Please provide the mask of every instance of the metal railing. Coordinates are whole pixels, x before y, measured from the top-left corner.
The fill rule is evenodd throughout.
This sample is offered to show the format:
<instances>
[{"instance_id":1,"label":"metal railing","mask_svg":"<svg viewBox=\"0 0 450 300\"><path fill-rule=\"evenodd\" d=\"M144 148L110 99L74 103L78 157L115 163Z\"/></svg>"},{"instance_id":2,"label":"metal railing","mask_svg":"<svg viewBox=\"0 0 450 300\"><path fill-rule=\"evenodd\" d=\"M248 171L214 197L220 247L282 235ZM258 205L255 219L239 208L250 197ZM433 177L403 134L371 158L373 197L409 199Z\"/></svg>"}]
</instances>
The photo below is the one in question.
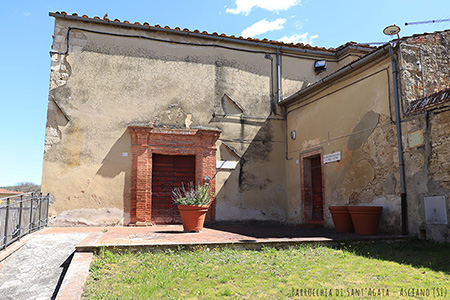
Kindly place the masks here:
<instances>
[{"instance_id":1,"label":"metal railing","mask_svg":"<svg viewBox=\"0 0 450 300\"><path fill-rule=\"evenodd\" d=\"M48 210L50 199L50 194L44 195L41 193L27 193L10 197L2 198L0 200L0 250L5 249L6 247L27 234L40 229L46 226L48 222Z\"/></svg>"}]
</instances>

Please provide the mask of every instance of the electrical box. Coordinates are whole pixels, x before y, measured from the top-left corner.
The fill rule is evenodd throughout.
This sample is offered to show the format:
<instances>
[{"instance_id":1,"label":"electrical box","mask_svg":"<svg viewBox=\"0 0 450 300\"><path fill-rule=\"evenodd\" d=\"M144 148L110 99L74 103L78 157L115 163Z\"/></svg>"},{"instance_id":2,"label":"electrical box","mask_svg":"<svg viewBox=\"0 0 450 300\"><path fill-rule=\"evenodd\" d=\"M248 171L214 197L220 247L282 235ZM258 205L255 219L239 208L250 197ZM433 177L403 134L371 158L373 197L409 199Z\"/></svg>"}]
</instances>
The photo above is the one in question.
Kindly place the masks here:
<instances>
[{"instance_id":1,"label":"electrical box","mask_svg":"<svg viewBox=\"0 0 450 300\"><path fill-rule=\"evenodd\" d=\"M424 197L424 202L426 222L428 224L447 224L446 201L445 196L436 196L432 197Z\"/></svg>"}]
</instances>

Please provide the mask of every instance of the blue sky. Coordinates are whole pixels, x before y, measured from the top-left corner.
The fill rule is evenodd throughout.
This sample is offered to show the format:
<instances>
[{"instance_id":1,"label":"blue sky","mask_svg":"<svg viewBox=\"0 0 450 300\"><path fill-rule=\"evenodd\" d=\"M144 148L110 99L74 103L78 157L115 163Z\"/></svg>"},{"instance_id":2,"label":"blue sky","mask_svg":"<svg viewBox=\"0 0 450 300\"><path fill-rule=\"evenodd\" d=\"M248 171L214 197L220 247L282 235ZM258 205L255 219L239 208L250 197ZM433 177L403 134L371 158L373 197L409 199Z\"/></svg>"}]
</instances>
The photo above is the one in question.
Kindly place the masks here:
<instances>
[{"instance_id":1,"label":"blue sky","mask_svg":"<svg viewBox=\"0 0 450 300\"><path fill-rule=\"evenodd\" d=\"M203 31L240 35L292 42L301 42L323 47L336 47L349 41L382 43L390 40L381 32L385 27L395 23L401 27L400 36L408 36L412 34L450 29L450 22L440 22L433 24L405 26L405 22L450 19L450 1L446 0L419 1L415 0L342 1L330 0L213 0L171 0L159 1L148 0L108 1L84 0L72 1L26 0L4 1L0 2L0 68L0 102L1 106L0 123L0 186L11 185L25 181L41 184L41 179L50 66L49 52L51 48L54 19L48 16L49 12L61 11L102 17L107 12L110 19L115 19L144 22Z\"/></svg>"}]
</instances>

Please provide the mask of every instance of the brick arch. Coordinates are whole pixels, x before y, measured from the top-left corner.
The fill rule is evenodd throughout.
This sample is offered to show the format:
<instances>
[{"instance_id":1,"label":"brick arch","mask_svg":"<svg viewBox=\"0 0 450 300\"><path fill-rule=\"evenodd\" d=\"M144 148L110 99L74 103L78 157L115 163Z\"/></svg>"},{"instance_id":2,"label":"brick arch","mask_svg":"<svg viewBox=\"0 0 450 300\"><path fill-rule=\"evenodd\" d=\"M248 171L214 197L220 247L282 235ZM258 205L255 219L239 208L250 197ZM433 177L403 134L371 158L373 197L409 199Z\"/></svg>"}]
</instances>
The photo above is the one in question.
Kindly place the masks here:
<instances>
[{"instance_id":1,"label":"brick arch","mask_svg":"<svg viewBox=\"0 0 450 300\"><path fill-rule=\"evenodd\" d=\"M130 225L151 225L152 183L152 154L173 155L195 155L196 159L195 168L196 182L201 182L206 175L211 179L211 183L212 192L215 193L216 151L216 142L219 137L221 132L215 129L178 129L156 128L145 126L129 126L128 129L131 136L132 144L132 177L131 188L130 221ZM209 216L209 221L213 221L215 217L215 200L211 206Z\"/></svg>"}]
</instances>

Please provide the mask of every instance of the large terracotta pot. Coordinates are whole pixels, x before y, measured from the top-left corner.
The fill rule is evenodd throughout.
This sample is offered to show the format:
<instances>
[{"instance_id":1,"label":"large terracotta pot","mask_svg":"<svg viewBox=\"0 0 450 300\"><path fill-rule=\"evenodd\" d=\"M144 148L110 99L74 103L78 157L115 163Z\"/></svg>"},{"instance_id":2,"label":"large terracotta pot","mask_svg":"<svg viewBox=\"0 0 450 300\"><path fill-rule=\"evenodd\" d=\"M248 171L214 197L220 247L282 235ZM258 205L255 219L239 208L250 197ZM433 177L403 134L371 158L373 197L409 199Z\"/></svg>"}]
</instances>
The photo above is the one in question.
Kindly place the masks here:
<instances>
[{"instance_id":1,"label":"large terracotta pot","mask_svg":"<svg viewBox=\"0 0 450 300\"><path fill-rule=\"evenodd\" d=\"M373 235L377 233L380 218L383 207L379 206L349 206L348 209L350 213L355 230L355 233L363 235Z\"/></svg>"},{"instance_id":2,"label":"large terracotta pot","mask_svg":"<svg viewBox=\"0 0 450 300\"><path fill-rule=\"evenodd\" d=\"M330 206L329 208L334 224L336 233L337 232L352 232L355 230L354 229L351 217L347 206Z\"/></svg>"},{"instance_id":3,"label":"large terracotta pot","mask_svg":"<svg viewBox=\"0 0 450 300\"><path fill-rule=\"evenodd\" d=\"M183 225L184 231L187 232L200 232L203 228L205 217L210 205L197 206L199 205L178 205L178 209L179 209Z\"/></svg>"}]
</instances>

